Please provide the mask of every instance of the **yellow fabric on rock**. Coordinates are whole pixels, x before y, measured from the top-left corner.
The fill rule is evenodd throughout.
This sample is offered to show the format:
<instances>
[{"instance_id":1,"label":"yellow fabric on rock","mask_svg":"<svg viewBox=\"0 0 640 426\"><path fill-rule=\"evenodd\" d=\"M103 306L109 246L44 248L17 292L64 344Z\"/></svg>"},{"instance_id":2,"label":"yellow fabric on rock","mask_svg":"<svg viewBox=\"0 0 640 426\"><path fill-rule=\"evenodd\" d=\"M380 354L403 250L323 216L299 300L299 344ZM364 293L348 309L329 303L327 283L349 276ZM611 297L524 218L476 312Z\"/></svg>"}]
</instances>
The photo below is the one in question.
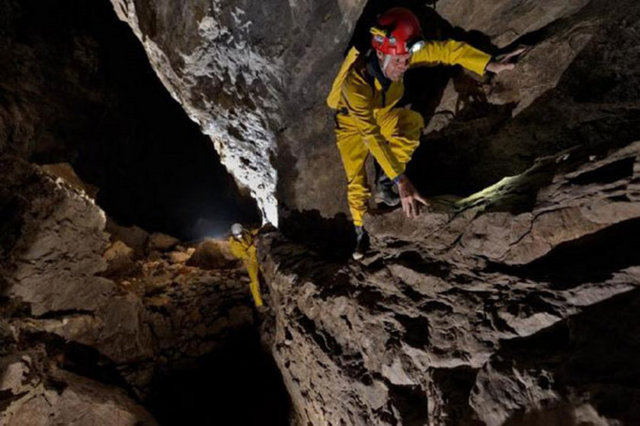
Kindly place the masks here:
<instances>
[{"instance_id":1,"label":"yellow fabric on rock","mask_svg":"<svg viewBox=\"0 0 640 426\"><path fill-rule=\"evenodd\" d=\"M337 144L341 155L348 182L347 197L354 224L360 227L369 195L364 164L368 154L372 154L384 172L390 179L394 179L405 171L406 164L419 144L421 129L424 125L422 117L417 113L409 110L394 108L404 93L404 86L402 81L391 82L385 90L379 80L369 75L365 62L365 58L359 57L356 49L352 48L345 59L335 80L327 100L329 106L336 109L336 130ZM491 56L462 42L450 41L430 41L411 57L410 66L418 66L437 63L452 65L458 64L472 71L482 75Z\"/></svg>"},{"instance_id":2,"label":"yellow fabric on rock","mask_svg":"<svg viewBox=\"0 0 640 426\"><path fill-rule=\"evenodd\" d=\"M255 229L250 231L244 231L240 239L231 236L229 239L230 250L234 256L242 260L248 272L250 279L250 290L254 300L255 305L259 307L263 305L263 303L260 292L258 275L259 271L259 265L257 257L257 251L255 239L259 230Z\"/></svg>"}]
</instances>

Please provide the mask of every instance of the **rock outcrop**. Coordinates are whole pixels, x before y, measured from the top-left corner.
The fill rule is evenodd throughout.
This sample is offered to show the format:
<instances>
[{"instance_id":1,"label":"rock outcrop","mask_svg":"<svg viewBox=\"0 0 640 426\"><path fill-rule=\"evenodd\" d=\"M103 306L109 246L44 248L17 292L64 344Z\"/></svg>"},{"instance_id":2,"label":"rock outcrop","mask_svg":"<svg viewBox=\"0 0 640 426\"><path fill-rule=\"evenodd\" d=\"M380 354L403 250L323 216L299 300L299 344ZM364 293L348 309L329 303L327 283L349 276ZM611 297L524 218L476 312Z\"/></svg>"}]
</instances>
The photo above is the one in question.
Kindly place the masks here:
<instances>
[{"instance_id":1,"label":"rock outcrop","mask_svg":"<svg viewBox=\"0 0 640 426\"><path fill-rule=\"evenodd\" d=\"M640 257L634 248L640 225L640 141L600 159L581 164L580 151L542 159L531 169L464 200L434 199L429 212L412 222L399 211L371 216L366 223L372 238L372 253L364 264L328 259L274 233L263 239L261 253L275 311L275 326L270 341L301 424L488 424L548 424L555 419L563 424L633 424L640 420L636 407L640 390L629 378L640 371L637 359L639 322L633 316L640 294Z\"/></svg>"},{"instance_id":2,"label":"rock outcrop","mask_svg":"<svg viewBox=\"0 0 640 426\"><path fill-rule=\"evenodd\" d=\"M122 389L102 384L93 380L47 365L46 354L42 353L24 354L10 363L4 358L0 364L4 371L0 391L10 395L8 407L0 413L0 422L4 425L44 425L51 424L82 425L95 424L132 426L136 425L151 426L157 424L154 418L143 408L131 400ZM37 355L36 362L32 357Z\"/></svg>"},{"instance_id":3,"label":"rock outcrop","mask_svg":"<svg viewBox=\"0 0 640 426\"><path fill-rule=\"evenodd\" d=\"M160 230L187 240L220 234L235 220L255 221L259 218L255 202L237 186L221 164L208 139L170 96L154 73L146 58L144 51L128 27L117 18L109 0L100 0L90 3L77 0L63 0L54 4L31 0L20 1L2 0L0 4L0 63L0 154L7 153L41 164L70 163L83 181L100 187L97 198L101 207L122 225L136 225L153 231ZM207 229L196 229L199 219L216 222ZM160 209L164 215L155 214Z\"/></svg>"},{"instance_id":4,"label":"rock outcrop","mask_svg":"<svg viewBox=\"0 0 640 426\"><path fill-rule=\"evenodd\" d=\"M281 370L298 424L397 425L611 425L640 423L639 357L640 260L636 241L640 231L640 7L635 0L400 1L418 14L428 38L459 38L496 55L523 44L529 46L513 71L481 79L457 68L429 67L408 72L403 103L422 113L428 125L406 173L431 203L425 214L411 222L398 210L372 211L365 221L373 245L365 261L356 263L343 256L352 243L346 213L344 176L332 134L333 120L323 101L347 46L366 46L367 26L389 1L190 1L113 0L101 6L131 26L161 82L210 139L227 169L257 200L264 220L288 225L261 237L259 252L269 291L261 334ZM209 240L198 245L109 219L66 166L38 167L24 161L69 162L108 185L112 177L125 176L115 188L129 187L128 174L92 168L108 145L134 149L128 156L109 150L109 164L146 155L156 144L134 145L141 134L147 143L162 135L163 147L185 152L177 143L194 125L165 123L164 113L135 115L122 105L154 103L162 97L130 97L138 88L126 72L100 73L114 54L100 50L112 29L96 38L86 22L71 19L72 2L45 6L31 0L0 2L0 57L0 105L0 422L11 424L155 424L154 418L138 404L153 399L158 378L174 370L181 385L180 366L201 360L256 324L245 275L228 255L223 240ZM144 182L173 181L176 168L194 172L182 182L201 181L186 156ZM221 224L201 216L190 224L206 233L220 233ZM194 147L198 161L214 157L207 142ZM98 194L106 204L122 195L103 186ZM139 192L152 201L163 186L150 184ZM51 23L56 16L75 29L59 33ZM132 209L140 199L130 192L118 205ZM188 199L166 197L165 201L194 208ZM229 180L221 193L241 197ZM234 355L213 359L225 367ZM239 347L246 352L258 352L257 344ZM170 224L188 213L179 209ZM258 376L247 367L247 382ZM148 219L157 211L142 207ZM118 91L116 80L131 85ZM181 109L172 102L164 111Z\"/></svg>"},{"instance_id":5,"label":"rock outcrop","mask_svg":"<svg viewBox=\"0 0 640 426\"><path fill-rule=\"evenodd\" d=\"M147 395L151 381L159 371L171 370L172 365L196 360L222 346L230 335L253 326L254 318L245 272L234 268L205 270L185 265L196 249L178 245L178 241L166 235L152 234L145 249L150 257L142 257L120 240L111 240L105 231L105 213L81 190L15 157L3 156L0 161L3 178L0 187L0 209L3 219L0 243L0 273L3 299L0 305L3 346L0 359L3 369L3 417L8 424L37 424L51 417L64 424L153 424L152 418L119 387L142 399Z\"/></svg>"},{"instance_id":6,"label":"rock outcrop","mask_svg":"<svg viewBox=\"0 0 640 426\"><path fill-rule=\"evenodd\" d=\"M278 224L278 203L296 209L324 208L328 212L342 211L344 202L340 194L329 193L325 188L343 185L339 160L327 130L330 119L324 108L324 95L341 60L341 54L364 4L362 0L350 2L269 2L259 6L246 2L203 1L184 3L113 0L114 8L119 17L128 23L142 43L158 76L191 117L212 140L222 162L242 186L247 187L258 201L264 219ZM296 192L317 193L318 200Z\"/></svg>"}]
</instances>

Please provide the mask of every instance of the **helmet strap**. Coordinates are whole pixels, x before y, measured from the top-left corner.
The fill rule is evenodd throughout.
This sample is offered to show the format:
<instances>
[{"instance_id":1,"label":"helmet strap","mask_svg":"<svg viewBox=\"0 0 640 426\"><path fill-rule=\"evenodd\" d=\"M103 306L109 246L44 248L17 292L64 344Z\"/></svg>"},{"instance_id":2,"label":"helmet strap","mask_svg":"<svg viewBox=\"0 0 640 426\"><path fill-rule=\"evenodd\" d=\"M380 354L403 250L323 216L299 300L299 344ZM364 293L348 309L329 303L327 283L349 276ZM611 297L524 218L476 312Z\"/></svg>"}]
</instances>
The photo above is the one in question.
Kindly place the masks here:
<instances>
[{"instance_id":1,"label":"helmet strap","mask_svg":"<svg viewBox=\"0 0 640 426\"><path fill-rule=\"evenodd\" d=\"M386 71L385 71L391 60L392 59L390 54L385 54L383 61L382 70L385 74L386 76Z\"/></svg>"}]
</instances>

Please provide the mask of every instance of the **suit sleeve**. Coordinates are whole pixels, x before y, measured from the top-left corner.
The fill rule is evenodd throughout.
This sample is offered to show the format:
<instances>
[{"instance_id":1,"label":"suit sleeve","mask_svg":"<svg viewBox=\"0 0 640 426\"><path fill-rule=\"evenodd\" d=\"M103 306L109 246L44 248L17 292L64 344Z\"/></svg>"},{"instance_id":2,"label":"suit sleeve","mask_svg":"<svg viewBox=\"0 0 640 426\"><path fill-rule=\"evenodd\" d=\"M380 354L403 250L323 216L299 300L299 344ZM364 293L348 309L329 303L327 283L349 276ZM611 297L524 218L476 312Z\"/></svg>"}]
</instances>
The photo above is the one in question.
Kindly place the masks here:
<instances>
[{"instance_id":1,"label":"suit sleeve","mask_svg":"<svg viewBox=\"0 0 640 426\"><path fill-rule=\"evenodd\" d=\"M452 40L445 41L432 41L427 43L417 52L412 55L410 66L416 66L438 62L449 65L460 65L469 70L481 76L484 75L486 66L491 59L491 55L481 51L463 42Z\"/></svg>"}]
</instances>

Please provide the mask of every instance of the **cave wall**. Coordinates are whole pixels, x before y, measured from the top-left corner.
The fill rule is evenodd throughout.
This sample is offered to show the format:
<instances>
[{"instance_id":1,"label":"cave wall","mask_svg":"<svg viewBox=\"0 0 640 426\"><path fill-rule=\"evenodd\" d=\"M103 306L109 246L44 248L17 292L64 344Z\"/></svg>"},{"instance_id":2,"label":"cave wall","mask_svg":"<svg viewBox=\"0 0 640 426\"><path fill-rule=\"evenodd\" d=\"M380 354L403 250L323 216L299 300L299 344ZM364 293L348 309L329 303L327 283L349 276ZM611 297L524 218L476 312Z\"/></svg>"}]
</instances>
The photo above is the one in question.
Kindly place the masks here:
<instances>
[{"instance_id":1,"label":"cave wall","mask_svg":"<svg viewBox=\"0 0 640 426\"><path fill-rule=\"evenodd\" d=\"M327 137L330 116L324 107L324 98L356 20L363 6L364 1L312 1L292 2L280 1L265 3L202 1L184 3L113 0L114 8L120 17L128 23L141 41L154 68L172 94L212 140L224 164L242 186L249 188L261 207L265 220L278 224L278 206L293 209L321 209L329 215L345 209L343 193L326 189L344 186L343 177L338 174L339 159L332 139Z\"/></svg>"},{"instance_id":2,"label":"cave wall","mask_svg":"<svg viewBox=\"0 0 640 426\"><path fill-rule=\"evenodd\" d=\"M290 211L318 211L325 219L346 212L345 182L332 131L333 120L323 101L349 42L362 46L367 24L390 3L382 2L284 2L248 8L245 3L197 2L177 5L166 2L113 1L117 14L130 25L143 44L158 75L191 116L211 138L225 165L241 184L252 189L267 220L277 224L276 216L288 217ZM627 1L610 8L601 0L493 2L489 5L477 1L443 0L435 2L395 1L411 8L420 16L426 34L434 38L457 37L496 54L508 46L521 43L534 46L514 71L481 81L455 68L429 68L407 75L407 100L425 116L429 133L414 158L412 173L424 192L467 195L508 175L525 171L539 155L547 155L567 146L569 137L552 136L573 131L584 120L605 125L607 113L576 96L576 88L601 82L615 93L635 93L635 80L633 43L626 43L619 22L635 6ZM625 121L636 122L637 118L617 96ZM614 69L601 57L611 51L619 52ZM625 143L632 141L636 132L630 131ZM592 61L598 61L600 71L593 71ZM503 129L504 136L496 135L496 129Z\"/></svg>"},{"instance_id":3,"label":"cave wall","mask_svg":"<svg viewBox=\"0 0 640 426\"><path fill-rule=\"evenodd\" d=\"M179 371L197 370L193 363L202 362L210 375L218 375L221 384L233 382L233 378L220 373L220 365L201 361L204 356L215 357L219 348L234 353L226 344L253 329L255 320L246 274L233 263L204 268L186 264L196 248L189 249L170 236L110 225L111 234L105 231L106 215L83 190L48 172L17 157L0 155L0 219L0 372L0 424L45 424L51 418L63 424L155 424L156 420L139 404L144 403L166 419L175 414L148 402L172 390L164 389L165 377ZM241 360L264 363L256 338L240 340L255 350ZM272 369L260 377L261 372L253 370L257 378L274 374L272 400L279 402L277 374ZM229 415L228 406L219 406L219 419ZM246 367L229 361L228 370ZM222 386L209 394L219 391L238 396ZM181 394L188 395L191 389L185 384ZM174 403L179 411L186 403ZM141 249L130 243L139 240ZM117 232L127 234L125 238L119 238Z\"/></svg>"},{"instance_id":4,"label":"cave wall","mask_svg":"<svg viewBox=\"0 0 640 426\"><path fill-rule=\"evenodd\" d=\"M99 187L98 202L107 213L122 224L135 224L151 231L163 231L188 239L200 238L207 233L223 234L233 221L259 221L258 212L251 197L240 190L222 165L208 138L202 135L198 126L189 119L180 105L172 99L149 65L143 49L128 27L117 18L108 0L89 3L73 0L43 4L37 1L3 0L0 4L3 25L0 35L0 152L13 154L38 163L70 163L82 179Z\"/></svg>"},{"instance_id":5,"label":"cave wall","mask_svg":"<svg viewBox=\"0 0 640 426\"><path fill-rule=\"evenodd\" d=\"M522 42L535 45L510 73L480 81L456 69L429 68L407 77L417 88L432 89L428 99L412 89L416 108L432 119L409 172L425 194L473 195L460 201L434 198L430 211L415 222L406 220L399 211L377 213L366 219L373 243L372 256L361 264L348 262L339 247L327 255L275 232L263 237L260 250L273 309L262 331L281 369L299 421L305 424L544 424L565 419L571 424L637 423L636 354L638 259L634 238L638 233L639 52L640 9L633 1L495 2L440 0L421 12L436 23L434 36L458 35L492 49ZM134 395L142 395L158 365L207 353L232 329L253 324L246 284L237 275L189 270L183 248L149 249L150 262L122 261L133 276L117 275L121 247L104 234L105 215L88 196L15 157L2 157L0 259L3 316L0 326L6 349L0 362L13 372L1 395L10 401L2 415L13 416L36 394L39 407L65 383L71 400L85 388L98 389L105 378L92 376L92 385L82 388L90 354L101 367L97 372ZM113 0L114 10L133 28L161 81L210 138L228 169L258 200L265 219L277 223L281 212L319 210L312 216L295 216L299 221L322 220L345 211L343 175L331 133L331 120L323 98L363 9L368 16L387 3L337 2L225 3L215 1L182 3ZM50 64L69 57L68 68L51 68L30 60L47 50L45 40L37 39L38 51L4 14L6 33L17 31L2 47L4 56L19 52L15 63L3 62L3 149L27 158L67 158L74 149L65 137L91 126L66 119L86 109L92 122L95 96L81 84L60 85L41 110L35 109L50 81L75 82L94 74L84 37L51 53ZM112 387L88 403L99 405L108 398L135 417L147 418L130 400ZM61 124L35 127L41 116ZM18 10L18 2L3 2L5 11ZM36 371L34 383L27 380L26 371ZM34 79L20 79L22 70Z\"/></svg>"},{"instance_id":6,"label":"cave wall","mask_svg":"<svg viewBox=\"0 0 640 426\"><path fill-rule=\"evenodd\" d=\"M274 307L274 326L262 328L289 389L299 424L410 425L610 425L638 423L640 392L635 377L640 370L638 359L638 320L632 314L637 308L640 279L640 257L636 248L640 222L639 174L640 142L635 142L598 160L584 162L578 152L542 158L531 169L457 203L442 198L416 220L409 220L399 211L375 214L365 221L372 238L372 248L364 262L349 261L313 251L275 231L262 237L260 251Z\"/></svg>"}]
</instances>

